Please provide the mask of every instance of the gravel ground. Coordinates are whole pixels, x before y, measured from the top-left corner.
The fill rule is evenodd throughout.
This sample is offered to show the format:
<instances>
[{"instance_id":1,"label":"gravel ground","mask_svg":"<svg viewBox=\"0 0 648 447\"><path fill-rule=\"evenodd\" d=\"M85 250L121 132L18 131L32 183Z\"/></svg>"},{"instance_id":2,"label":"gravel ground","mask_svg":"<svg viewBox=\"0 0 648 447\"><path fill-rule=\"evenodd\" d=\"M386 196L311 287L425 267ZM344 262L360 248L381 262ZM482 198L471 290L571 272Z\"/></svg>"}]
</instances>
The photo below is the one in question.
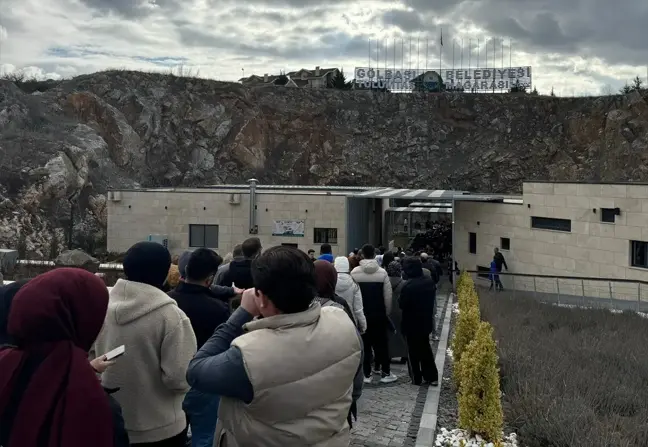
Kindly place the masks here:
<instances>
[{"instance_id":1,"label":"gravel ground","mask_svg":"<svg viewBox=\"0 0 648 447\"><path fill-rule=\"evenodd\" d=\"M455 388L452 380L453 368L453 358L446 354L439 404L437 415L437 431L441 428L446 428L450 430L458 427L458 405ZM456 314L452 313L448 347L451 348L451 342L454 336L454 326L456 318Z\"/></svg>"}]
</instances>

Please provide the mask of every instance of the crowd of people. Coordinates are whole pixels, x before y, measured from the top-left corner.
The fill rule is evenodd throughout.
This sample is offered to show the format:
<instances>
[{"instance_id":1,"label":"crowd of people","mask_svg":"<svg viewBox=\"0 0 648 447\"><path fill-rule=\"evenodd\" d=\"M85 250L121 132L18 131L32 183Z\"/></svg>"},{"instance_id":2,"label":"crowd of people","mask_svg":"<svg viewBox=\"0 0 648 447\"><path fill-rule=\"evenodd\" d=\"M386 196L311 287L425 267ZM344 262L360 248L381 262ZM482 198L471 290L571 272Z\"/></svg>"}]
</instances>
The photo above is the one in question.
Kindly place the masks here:
<instances>
[{"instance_id":1,"label":"crowd of people","mask_svg":"<svg viewBox=\"0 0 648 447\"><path fill-rule=\"evenodd\" d=\"M399 379L391 371L392 357L403 357L408 363L412 383L438 386L438 375L429 341L434 329L436 287L442 275L441 265L425 252L415 256L366 245L347 256L333 257L331 245L321 245L319 257L284 245L263 250L259 238L249 238L223 258L206 247L182 253L175 261L165 247L152 241L133 244L123 259L124 276L109 291L99 277L82 269L58 268L32 279L0 287L0 447L158 446L163 447L259 446L342 446L350 443L350 429L359 416L357 403L365 384L371 384L376 374L383 385Z\"/></svg>"}]
</instances>

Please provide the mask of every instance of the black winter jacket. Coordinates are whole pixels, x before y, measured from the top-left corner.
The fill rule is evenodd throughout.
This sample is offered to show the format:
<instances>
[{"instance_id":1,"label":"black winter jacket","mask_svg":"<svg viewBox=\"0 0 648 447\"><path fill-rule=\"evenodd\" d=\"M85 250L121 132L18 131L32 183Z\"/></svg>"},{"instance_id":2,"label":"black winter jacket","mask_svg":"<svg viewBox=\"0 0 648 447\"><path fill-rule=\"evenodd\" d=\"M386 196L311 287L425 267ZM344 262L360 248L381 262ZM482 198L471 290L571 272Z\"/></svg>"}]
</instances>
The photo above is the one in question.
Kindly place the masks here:
<instances>
[{"instance_id":1,"label":"black winter jacket","mask_svg":"<svg viewBox=\"0 0 648 447\"><path fill-rule=\"evenodd\" d=\"M404 335L411 335L430 334L434 329L434 321L436 306L436 285L434 279L423 277L420 263L412 265L404 264L404 270L407 280L403 286L400 293L399 305L402 311L402 317L401 330Z\"/></svg>"},{"instance_id":2,"label":"black winter jacket","mask_svg":"<svg viewBox=\"0 0 648 447\"><path fill-rule=\"evenodd\" d=\"M177 302L178 306L189 318L196 337L198 349L212 336L216 328L227 320L230 314L228 305L223 301L225 301L210 289L200 285L181 282L176 289L169 293L169 296Z\"/></svg>"},{"instance_id":3,"label":"black winter jacket","mask_svg":"<svg viewBox=\"0 0 648 447\"><path fill-rule=\"evenodd\" d=\"M233 260L229 265L227 270L221 278L218 285L225 286L231 286L232 284L241 289L253 288L253 283L251 269L252 259L241 259L239 260Z\"/></svg>"}]
</instances>

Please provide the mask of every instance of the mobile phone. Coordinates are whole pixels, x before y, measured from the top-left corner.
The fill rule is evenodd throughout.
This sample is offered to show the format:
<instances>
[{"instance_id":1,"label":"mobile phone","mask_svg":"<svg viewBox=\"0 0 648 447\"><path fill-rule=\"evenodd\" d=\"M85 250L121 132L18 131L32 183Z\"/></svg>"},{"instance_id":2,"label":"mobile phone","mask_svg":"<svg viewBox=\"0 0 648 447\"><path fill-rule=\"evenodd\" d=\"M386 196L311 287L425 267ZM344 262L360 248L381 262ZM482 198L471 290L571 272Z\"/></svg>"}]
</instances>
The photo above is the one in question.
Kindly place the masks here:
<instances>
[{"instance_id":1,"label":"mobile phone","mask_svg":"<svg viewBox=\"0 0 648 447\"><path fill-rule=\"evenodd\" d=\"M108 361L112 360L121 356L125 353L125 347L126 346L122 345L104 354L104 355L107 361Z\"/></svg>"}]
</instances>

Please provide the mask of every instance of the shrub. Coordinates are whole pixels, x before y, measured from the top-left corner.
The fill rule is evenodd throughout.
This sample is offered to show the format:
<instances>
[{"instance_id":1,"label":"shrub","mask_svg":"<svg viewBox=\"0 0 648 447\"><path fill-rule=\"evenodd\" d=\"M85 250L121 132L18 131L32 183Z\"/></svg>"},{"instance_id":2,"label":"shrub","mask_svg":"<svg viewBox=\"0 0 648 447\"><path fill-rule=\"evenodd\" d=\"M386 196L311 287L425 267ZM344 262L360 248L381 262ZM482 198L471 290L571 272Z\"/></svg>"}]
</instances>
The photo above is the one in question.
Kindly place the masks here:
<instances>
[{"instance_id":1,"label":"shrub","mask_svg":"<svg viewBox=\"0 0 648 447\"><path fill-rule=\"evenodd\" d=\"M460 361L466 349L473 340L480 323L480 314L478 306L472 306L467 309L460 311L457 320L454 337L452 342L453 356L455 361L453 373L456 387L460 389L460 370L461 368Z\"/></svg>"},{"instance_id":2,"label":"shrub","mask_svg":"<svg viewBox=\"0 0 648 447\"><path fill-rule=\"evenodd\" d=\"M508 423L518 434L521 445L532 447L549 446L587 447L648 446L648 363L643 355L648 334L648 320L632 312L614 314L604 309L565 308L541 303L531 298L512 296L512 292L503 292L493 296L486 294L480 297L482 316L493 325L500 359L502 400Z\"/></svg>"},{"instance_id":3,"label":"shrub","mask_svg":"<svg viewBox=\"0 0 648 447\"><path fill-rule=\"evenodd\" d=\"M459 426L474 434L479 434L489 441L500 442L503 428L503 415L500 395L498 361L495 343L492 336L493 330L490 324L486 322L481 322L478 328L473 341L469 344L460 361L461 385L458 396L459 412Z\"/></svg>"}]
</instances>

